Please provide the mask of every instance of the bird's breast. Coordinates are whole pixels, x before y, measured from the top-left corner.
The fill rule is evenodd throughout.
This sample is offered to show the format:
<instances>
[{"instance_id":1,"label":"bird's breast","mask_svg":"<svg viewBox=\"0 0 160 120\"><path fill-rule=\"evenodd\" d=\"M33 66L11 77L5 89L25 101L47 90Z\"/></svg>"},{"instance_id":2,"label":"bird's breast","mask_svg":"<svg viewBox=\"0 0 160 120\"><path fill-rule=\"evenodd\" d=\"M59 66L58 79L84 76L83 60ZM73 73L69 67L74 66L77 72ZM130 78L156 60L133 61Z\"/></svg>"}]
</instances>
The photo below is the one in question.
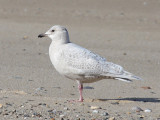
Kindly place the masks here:
<instances>
[{"instance_id":1,"label":"bird's breast","mask_svg":"<svg viewBox=\"0 0 160 120\"><path fill-rule=\"evenodd\" d=\"M72 72L70 68L70 66L68 66L67 61L64 54L64 50L63 49L62 50L63 46L54 46L50 45L49 52L50 59L53 65L58 72L62 75L64 75L64 76L68 74L72 74Z\"/></svg>"},{"instance_id":2,"label":"bird's breast","mask_svg":"<svg viewBox=\"0 0 160 120\"><path fill-rule=\"evenodd\" d=\"M64 61L61 57L61 51L57 48L58 49L51 47L53 46L50 46L49 51L49 56L52 63L56 70L60 73L63 71L63 66L64 62L62 61Z\"/></svg>"}]
</instances>

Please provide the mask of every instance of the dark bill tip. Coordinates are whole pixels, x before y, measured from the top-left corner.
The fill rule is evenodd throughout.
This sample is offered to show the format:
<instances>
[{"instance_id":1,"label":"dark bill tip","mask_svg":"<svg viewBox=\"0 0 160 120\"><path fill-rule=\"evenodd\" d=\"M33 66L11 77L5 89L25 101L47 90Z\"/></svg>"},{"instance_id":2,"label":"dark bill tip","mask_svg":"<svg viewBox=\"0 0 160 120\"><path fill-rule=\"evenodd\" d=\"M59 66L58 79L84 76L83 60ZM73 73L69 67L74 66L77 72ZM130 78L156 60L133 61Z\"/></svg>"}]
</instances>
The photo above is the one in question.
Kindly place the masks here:
<instances>
[{"instance_id":1,"label":"dark bill tip","mask_svg":"<svg viewBox=\"0 0 160 120\"><path fill-rule=\"evenodd\" d=\"M39 33L38 38L46 37L46 34L42 34L44 33L40 34Z\"/></svg>"}]
</instances>

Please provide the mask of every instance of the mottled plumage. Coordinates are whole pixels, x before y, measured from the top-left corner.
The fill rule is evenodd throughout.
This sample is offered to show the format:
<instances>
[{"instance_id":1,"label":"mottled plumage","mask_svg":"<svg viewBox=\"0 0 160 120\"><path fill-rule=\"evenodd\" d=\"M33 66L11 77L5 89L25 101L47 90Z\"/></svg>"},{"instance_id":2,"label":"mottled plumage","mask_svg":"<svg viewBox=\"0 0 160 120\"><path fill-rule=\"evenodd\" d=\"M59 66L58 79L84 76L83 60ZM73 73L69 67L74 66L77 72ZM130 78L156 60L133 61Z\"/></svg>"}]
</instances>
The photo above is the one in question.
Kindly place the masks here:
<instances>
[{"instance_id":1,"label":"mottled plumage","mask_svg":"<svg viewBox=\"0 0 160 120\"><path fill-rule=\"evenodd\" d=\"M68 32L66 28L58 25L57 25L55 26L54 26L50 29L44 34L40 34L39 37L42 37L47 36L51 38L52 42L49 48L49 55L52 63L57 71L61 74L73 80L77 80L79 85L80 95L80 100L78 101L83 101L82 95L83 83L90 83L104 79L115 79L128 82L132 80L141 80L141 79L128 72L124 71L124 69L120 66L116 64L109 62L104 58L82 47L70 42Z\"/></svg>"}]
</instances>

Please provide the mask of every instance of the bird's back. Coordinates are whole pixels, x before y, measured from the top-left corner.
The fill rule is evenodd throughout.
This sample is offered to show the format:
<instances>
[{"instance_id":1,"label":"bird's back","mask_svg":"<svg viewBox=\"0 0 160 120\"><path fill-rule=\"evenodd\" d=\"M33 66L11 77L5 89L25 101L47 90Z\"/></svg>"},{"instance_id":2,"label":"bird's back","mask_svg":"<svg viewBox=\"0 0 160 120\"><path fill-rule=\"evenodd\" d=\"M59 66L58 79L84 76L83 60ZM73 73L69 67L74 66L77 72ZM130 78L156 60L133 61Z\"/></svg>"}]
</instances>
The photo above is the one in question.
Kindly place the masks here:
<instances>
[{"instance_id":1,"label":"bird's back","mask_svg":"<svg viewBox=\"0 0 160 120\"><path fill-rule=\"evenodd\" d=\"M124 70L120 66L106 61L106 59L84 48L72 43L68 43L66 44L61 45L57 46L54 46L58 49L53 48L53 50L50 56L51 57L51 60L57 71L64 75L65 76L72 79L82 80L86 82L87 82L87 79L90 82L94 82L94 80L99 80L105 78L109 78L110 76L108 75L107 77L107 74L119 74ZM52 59L53 57L54 59L53 61Z\"/></svg>"}]
</instances>

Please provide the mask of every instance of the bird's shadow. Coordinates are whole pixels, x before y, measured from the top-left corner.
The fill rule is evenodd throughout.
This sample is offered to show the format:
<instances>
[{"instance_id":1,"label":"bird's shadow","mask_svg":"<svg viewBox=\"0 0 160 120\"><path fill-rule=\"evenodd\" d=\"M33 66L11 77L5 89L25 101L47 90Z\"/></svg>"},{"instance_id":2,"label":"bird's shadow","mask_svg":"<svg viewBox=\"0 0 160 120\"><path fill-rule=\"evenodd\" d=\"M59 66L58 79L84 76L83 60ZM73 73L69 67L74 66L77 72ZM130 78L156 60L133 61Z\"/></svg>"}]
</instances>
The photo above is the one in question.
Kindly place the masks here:
<instances>
[{"instance_id":1,"label":"bird's shadow","mask_svg":"<svg viewBox=\"0 0 160 120\"><path fill-rule=\"evenodd\" d=\"M126 101L134 101L137 102L135 101L140 102L146 102L159 103L160 102L160 98L136 98L132 97L134 98L125 98L111 99L97 99L100 101L108 101L113 100Z\"/></svg>"}]
</instances>

